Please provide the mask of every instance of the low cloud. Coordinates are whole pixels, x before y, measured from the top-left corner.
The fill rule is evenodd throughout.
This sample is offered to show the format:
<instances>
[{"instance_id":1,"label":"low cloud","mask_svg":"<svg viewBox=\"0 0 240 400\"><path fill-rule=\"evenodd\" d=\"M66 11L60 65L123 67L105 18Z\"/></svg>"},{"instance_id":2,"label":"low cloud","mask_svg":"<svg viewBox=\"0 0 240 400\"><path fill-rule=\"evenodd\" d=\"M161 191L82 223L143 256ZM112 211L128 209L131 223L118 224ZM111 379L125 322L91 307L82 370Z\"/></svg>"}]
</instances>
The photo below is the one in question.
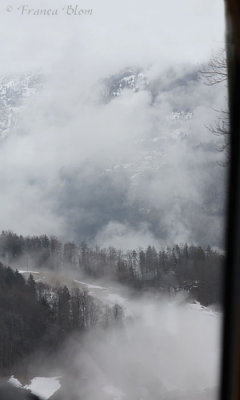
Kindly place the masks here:
<instances>
[{"instance_id":1,"label":"low cloud","mask_svg":"<svg viewBox=\"0 0 240 400\"><path fill-rule=\"evenodd\" d=\"M210 108L213 101L219 108L224 101L223 88L210 89L203 84L195 73L193 80L188 81L189 67L171 74L173 82L164 89L161 85L168 70L159 79L158 96L153 95L150 85L137 92L129 89L123 90L120 96L105 103L102 96L104 81L90 81L79 75L75 86L71 76L65 81L50 77L45 83L45 87L32 97L26 99L19 112L17 125L1 144L1 169L5 172L1 177L2 195L1 199L2 227L26 234L49 233L78 241L83 240L106 242L106 233L114 226L124 226L125 237L138 236L142 246L144 239L166 244L187 241L198 242L204 244L221 245L222 221L224 214L224 182L225 170L218 164L225 156L216 151L217 139L210 134L205 125L215 120L215 112Z\"/></svg>"},{"instance_id":2,"label":"low cloud","mask_svg":"<svg viewBox=\"0 0 240 400\"><path fill-rule=\"evenodd\" d=\"M177 400L189 398L196 400L208 399L213 400L217 399L218 392L220 359L220 334L221 318L219 313L204 309L198 305L187 304L182 296L170 299L162 297L145 296L135 299L119 288L121 295L114 295L121 300L125 315L124 323L111 328L89 332L85 338L73 338L62 348L57 360L50 360L47 369L41 362L37 367L31 364L31 372L39 374L49 372L50 376L62 375L62 388L59 393L60 397L74 399L79 398L96 400L103 399L159 399L159 395L168 400Z\"/></svg>"},{"instance_id":3,"label":"low cloud","mask_svg":"<svg viewBox=\"0 0 240 400\"><path fill-rule=\"evenodd\" d=\"M17 52L16 57L20 71L31 67L26 58L26 49L33 49L36 44L31 41L30 32L45 46L36 58L37 67L44 71L44 85L34 94L23 98L21 106L13 110L16 114L16 123L0 146L1 189L0 216L2 229L10 229L26 235L44 233L57 235L66 240L72 239L78 242L82 240L105 243L109 235L123 244L122 235L129 239L131 234L143 244L144 240L156 243L194 242L205 245L222 246L225 188L225 170L218 165L225 157L216 150L223 139L212 136L206 126L214 122L216 115L215 109L224 108L225 87L206 87L198 76L198 63L206 61L218 32L223 32L222 22L215 22L215 12L218 2L211 6L211 17L206 16L198 0L190 7L191 21L198 21L202 18L214 22L216 30L212 32L197 57L194 46L187 39L185 46L187 50L183 58L171 51L172 45L166 37L168 30L165 24L161 27L152 8L147 9L153 25L149 23L149 32L140 36L134 53L132 46L145 13L142 5L137 6L138 14L130 7L128 14L124 10L124 6L118 7L123 25L120 30L121 18L116 21L107 17L107 8L96 6L96 12L92 19L82 21L79 26L74 19L72 27L78 34L71 33L63 34L70 24L61 18L55 20L55 28L62 26L63 33L55 50L50 54L50 44L56 37L52 24L48 19L42 40L35 30L41 20L26 17L26 25L19 38L22 55ZM118 97L111 96L111 87L107 87L110 81L120 85L119 74L130 70L135 74L141 73L144 77L142 86L138 88L124 88ZM170 13L169 5L158 15L162 18ZM183 17L183 8L190 5L190 1L185 1L178 13ZM16 22L17 32L20 22L14 13L11 20ZM106 7L115 15L110 2L106 1ZM129 26L131 15L135 17L135 25ZM99 19L100 15L107 24L105 29ZM186 30L181 32L182 41L186 39ZM10 55L4 47L6 63ZM155 37L164 45L161 51ZM163 35L155 36L158 26ZM128 33L135 28L133 37ZM108 46L104 39L108 33ZM5 22L0 29L7 29ZM110 96L104 98L106 90ZM112 35L106 30L112 28ZM124 46L129 39L129 47Z\"/></svg>"}]
</instances>

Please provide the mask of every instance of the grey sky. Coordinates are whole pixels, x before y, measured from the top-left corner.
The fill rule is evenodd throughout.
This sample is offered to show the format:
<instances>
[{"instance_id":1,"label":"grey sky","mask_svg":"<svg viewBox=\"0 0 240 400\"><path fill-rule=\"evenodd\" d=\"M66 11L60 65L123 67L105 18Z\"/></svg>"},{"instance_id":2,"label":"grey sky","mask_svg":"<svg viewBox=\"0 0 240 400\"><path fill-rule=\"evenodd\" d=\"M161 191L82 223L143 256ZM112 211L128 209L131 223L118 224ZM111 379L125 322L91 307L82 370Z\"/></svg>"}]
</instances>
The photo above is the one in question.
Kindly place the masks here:
<instances>
[{"instance_id":1,"label":"grey sky","mask_svg":"<svg viewBox=\"0 0 240 400\"><path fill-rule=\"evenodd\" d=\"M224 13L222 0L177 0L163 1L151 0L147 1L125 0L118 2L109 0L85 2L79 3L82 8L93 8L93 16L68 16L61 10L70 2L58 1L47 1L31 0L24 2L17 0L8 1L4 0L0 7L1 66L1 70L5 72L11 70L19 71L19 69L25 70L33 67L48 68L55 68L57 63L77 55L82 64L97 71L107 67L114 69L130 64L155 63L160 66L171 63L182 62L206 62L212 50L222 46L224 38ZM59 16L35 16L21 15L20 9L25 3L29 8L40 9L48 8L58 9ZM12 12L7 12L6 8L10 5L14 8Z\"/></svg>"}]
</instances>

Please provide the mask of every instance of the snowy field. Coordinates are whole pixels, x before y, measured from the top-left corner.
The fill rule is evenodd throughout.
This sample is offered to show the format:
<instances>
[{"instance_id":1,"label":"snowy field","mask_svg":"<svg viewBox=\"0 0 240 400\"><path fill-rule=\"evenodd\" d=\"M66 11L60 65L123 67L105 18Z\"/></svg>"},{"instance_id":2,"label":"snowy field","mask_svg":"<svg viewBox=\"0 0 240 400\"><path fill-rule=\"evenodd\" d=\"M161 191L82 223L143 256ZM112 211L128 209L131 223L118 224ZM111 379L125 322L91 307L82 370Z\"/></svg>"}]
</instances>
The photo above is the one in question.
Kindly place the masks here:
<instances>
[{"instance_id":1,"label":"snowy field","mask_svg":"<svg viewBox=\"0 0 240 400\"><path fill-rule=\"evenodd\" d=\"M61 377L36 377L32 379L29 385L22 385L20 381L12 375L9 380L9 383L16 387L21 388L28 390L32 393L39 396L42 400L47 400L55 393L59 390L61 386L60 381Z\"/></svg>"}]
</instances>

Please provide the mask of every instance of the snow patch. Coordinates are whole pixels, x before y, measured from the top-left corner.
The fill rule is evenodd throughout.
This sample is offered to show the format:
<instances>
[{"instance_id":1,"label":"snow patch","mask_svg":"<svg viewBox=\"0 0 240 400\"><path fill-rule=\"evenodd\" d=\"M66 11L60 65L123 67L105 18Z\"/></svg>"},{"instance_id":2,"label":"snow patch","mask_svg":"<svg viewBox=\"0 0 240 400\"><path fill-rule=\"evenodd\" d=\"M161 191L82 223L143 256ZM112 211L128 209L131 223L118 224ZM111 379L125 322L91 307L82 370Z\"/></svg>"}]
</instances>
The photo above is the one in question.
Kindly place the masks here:
<instances>
[{"instance_id":1,"label":"snow patch","mask_svg":"<svg viewBox=\"0 0 240 400\"><path fill-rule=\"evenodd\" d=\"M13 375L9 378L8 382L15 387L20 388L22 387L22 385L19 380L14 377L14 375Z\"/></svg>"},{"instance_id":2,"label":"snow patch","mask_svg":"<svg viewBox=\"0 0 240 400\"><path fill-rule=\"evenodd\" d=\"M79 283L86 286L90 289L95 289L106 290L107 288L101 286L89 284L88 283L77 280L74 280L74 282Z\"/></svg>"},{"instance_id":3,"label":"snow patch","mask_svg":"<svg viewBox=\"0 0 240 400\"><path fill-rule=\"evenodd\" d=\"M35 271L20 270L18 272L22 274L26 273L33 274L39 274L39 272Z\"/></svg>"},{"instance_id":4,"label":"snow patch","mask_svg":"<svg viewBox=\"0 0 240 400\"><path fill-rule=\"evenodd\" d=\"M189 304L189 307L194 310L197 311L204 313L206 315L214 317L219 317L219 312L213 310L200 304L199 302L194 302L196 303Z\"/></svg>"},{"instance_id":5,"label":"snow patch","mask_svg":"<svg viewBox=\"0 0 240 400\"><path fill-rule=\"evenodd\" d=\"M30 384L25 386L24 385L24 389L30 390L33 394L40 396L43 400L47 400L56 392L60 389L61 385L59 381L61 377L49 377L51 378L45 377L36 377L32 379Z\"/></svg>"},{"instance_id":6,"label":"snow patch","mask_svg":"<svg viewBox=\"0 0 240 400\"><path fill-rule=\"evenodd\" d=\"M36 377L32 379L29 385L27 385L23 386L19 380L14 377L14 375L13 375L9 378L8 382L12 385L18 388L22 388L23 389L28 390L33 394L38 396L43 400L47 400L55 393L60 389L61 385L59 381L60 381L61 377Z\"/></svg>"}]
</instances>

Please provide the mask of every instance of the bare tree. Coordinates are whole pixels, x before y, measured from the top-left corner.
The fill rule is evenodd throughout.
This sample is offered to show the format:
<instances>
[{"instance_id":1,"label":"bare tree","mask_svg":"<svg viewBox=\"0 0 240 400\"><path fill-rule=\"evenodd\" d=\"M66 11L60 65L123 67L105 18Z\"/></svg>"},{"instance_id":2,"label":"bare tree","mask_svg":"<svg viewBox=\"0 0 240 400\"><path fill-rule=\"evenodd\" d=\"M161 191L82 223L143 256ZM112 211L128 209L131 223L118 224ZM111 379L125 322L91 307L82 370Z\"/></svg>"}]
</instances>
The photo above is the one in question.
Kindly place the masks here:
<instances>
[{"instance_id":1,"label":"bare tree","mask_svg":"<svg viewBox=\"0 0 240 400\"><path fill-rule=\"evenodd\" d=\"M227 65L226 49L219 49L211 58L208 64L202 67L200 71L206 85L211 86L222 83L227 82L228 78ZM219 151L226 151L228 159L229 151L229 131L230 133L229 124L229 111L225 109L226 110L215 110L219 114L214 124L207 127L212 134L223 137L224 141L223 145L218 148Z\"/></svg>"},{"instance_id":2,"label":"bare tree","mask_svg":"<svg viewBox=\"0 0 240 400\"><path fill-rule=\"evenodd\" d=\"M229 134L230 130L229 123L229 111L223 110L216 110L216 111L219 115L215 121L213 125L208 125L207 127L212 134L223 137L224 141L222 145L218 146L218 150L221 151L226 151L228 157L229 149L229 143L230 145L229 138Z\"/></svg>"},{"instance_id":3,"label":"bare tree","mask_svg":"<svg viewBox=\"0 0 240 400\"><path fill-rule=\"evenodd\" d=\"M226 82L228 78L227 70L226 51L225 49L219 49L211 58L207 65L203 66L200 72L203 76L205 80L205 84L209 86L211 86L222 82Z\"/></svg>"}]
</instances>

